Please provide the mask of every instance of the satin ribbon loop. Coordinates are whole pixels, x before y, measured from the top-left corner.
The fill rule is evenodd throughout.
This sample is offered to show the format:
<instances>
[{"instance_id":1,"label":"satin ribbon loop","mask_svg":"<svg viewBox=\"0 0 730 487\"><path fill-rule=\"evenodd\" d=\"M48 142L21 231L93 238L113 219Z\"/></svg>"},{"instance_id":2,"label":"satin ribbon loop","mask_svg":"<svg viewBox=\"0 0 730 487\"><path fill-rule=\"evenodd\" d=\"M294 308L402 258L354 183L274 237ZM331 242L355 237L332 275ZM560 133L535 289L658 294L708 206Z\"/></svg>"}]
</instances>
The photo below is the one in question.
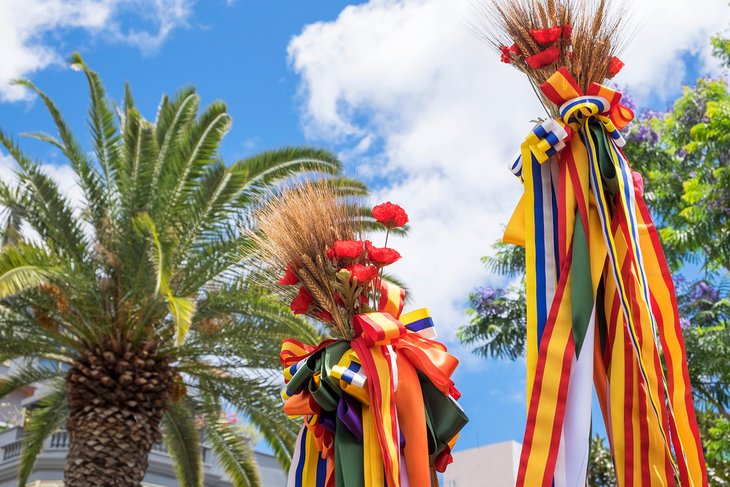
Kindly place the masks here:
<instances>
[{"instance_id":1,"label":"satin ribbon loop","mask_svg":"<svg viewBox=\"0 0 730 487\"><path fill-rule=\"evenodd\" d=\"M381 345L389 345L405 334L406 330L403 324L389 313L377 312L356 315L353 319L353 324L356 334L360 336L364 339L368 346Z\"/></svg>"},{"instance_id":2,"label":"satin ribbon loop","mask_svg":"<svg viewBox=\"0 0 730 487\"><path fill-rule=\"evenodd\" d=\"M328 340L315 347L292 340L285 340L280 356L286 385L282 394L285 400L285 413L305 415L306 432L294 455L303 473L316 468L320 459L327 459L327 484L338 482L337 487L364 487L429 485L435 469L441 471L449 461L450 446L468 419L455 401L458 394L450 377L459 361L449 354L444 345L433 340L436 336L434 324L426 307L401 315L405 301L405 291L394 285L383 282L377 284L381 292L378 312L360 314L353 317L354 340ZM288 485L304 485L295 482L308 476L295 471ZM314 445L314 450L304 452L304 445Z\"/></svg>"}]
</instances>

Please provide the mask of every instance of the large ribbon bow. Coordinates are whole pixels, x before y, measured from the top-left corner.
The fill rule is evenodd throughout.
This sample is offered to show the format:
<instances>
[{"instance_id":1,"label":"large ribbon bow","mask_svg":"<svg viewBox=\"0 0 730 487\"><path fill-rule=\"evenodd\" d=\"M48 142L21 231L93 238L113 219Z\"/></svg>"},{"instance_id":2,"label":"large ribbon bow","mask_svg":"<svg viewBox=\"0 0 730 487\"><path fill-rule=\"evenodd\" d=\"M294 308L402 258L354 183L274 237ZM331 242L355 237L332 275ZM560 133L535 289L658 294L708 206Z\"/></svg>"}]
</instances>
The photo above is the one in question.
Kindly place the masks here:
<instances>
[{"instance_id":1,"label":"large ribbon bow","mask_svg":"<svg viewBox=\"0 0 730 487\"><path fill-rule=\"evenodd\" d=\"M305 424L299 435L289 475L289 486L379 487L387 484L392 487L431 485L437 471L443 471L451 459L451 449L467 419L456 401L459 395L450 377L459 361L447 352L446 347L435 340L435 328L427 309L422 309L401 315L405 294L401 288L382 282L379 312L356 315L353 322L356 335L351 341L327 340L316 346L308 346L293 340L285 340L280 357L286 384L282 394L285 401L285 412L291 416L304 416Z\"/></svg>"},{"instance_id":2,"label":"large ribbon bow","mask_svg":"<svg viewBox=\"0 0 730 487\"><path fill-rule=\"evenodd\" d=\"M538 124L526 138L511 169L523 181L525 191L505 231L504 241L525 246L527 306L527 420L517 486L551 486L584 485L591 429L592 388L594 383L614 457L619 486L632 485L639 477L643 485L673 486L676 474L683 486L708 485L691 396L684 346L671 276L655 229L643 199L639 175L632 172L621 148L625 142L619 131L634 117L630 109L620 104L621 92L593 83L584 94L567 70L561 67L540 89L559 109L560 116ZM666 377L662 365L662 355L666 362Z\"/></svg>"},{"instance_id":3,"label":"large ribbon bow","mask_svg":"<svg viewBox=\"0 0 730 487\"><path fill-rule=\"evenodd\" d=\"M623 147L626 143L620 131L634 119L634 112L628 107L620 103L622 95L619 91L593 82L584 94L566 68L562 67L540 88L549 100L559 107L560 117L546 120L536 125L523 144L521 153L509 168L517 176L521 178L523 159L529 160L528 154L541 164L564 149L572 137L574 132L578 130L590 120L595 120L603 124L607 133L614 141L618 147Z\"/></svg>"}]
</instances>

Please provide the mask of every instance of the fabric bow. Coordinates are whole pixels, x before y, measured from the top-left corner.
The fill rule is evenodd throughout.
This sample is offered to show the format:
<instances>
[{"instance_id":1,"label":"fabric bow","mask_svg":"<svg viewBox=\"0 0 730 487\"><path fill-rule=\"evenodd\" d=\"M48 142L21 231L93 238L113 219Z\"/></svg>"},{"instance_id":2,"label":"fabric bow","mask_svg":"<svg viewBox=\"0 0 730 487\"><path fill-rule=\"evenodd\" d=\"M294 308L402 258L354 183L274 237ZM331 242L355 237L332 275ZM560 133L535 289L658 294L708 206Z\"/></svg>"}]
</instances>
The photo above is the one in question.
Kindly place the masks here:
<instances>
[{"instance_id":1,"label":"fabric bow","mask_svg":"<svg viewBox=\"0 0 730 487\"><path fill-rule=\"evenodd\" d=\"M450 377L458 363L442 344L433 340L436 336L433 322L426 308L401 315L406 294L399 287L382 283L379 311L354 316L353 324L356 335L352 341L328 340L315 347L286 339L280 355L286 384L282 394L285 412L291 416L305 416L305 422L292 463L289 486L305 485L357 487L430 485L436 470L443 471L451 460L450 451L467 418L456 402L459 395Z\"/></svg>"},{"instance_id":2,"label":"fabric bow","mask_svg":"<svg viewBox=\"0 0 730 487\"><path fill-rule=\"evenodd\" d=\"M541 164L565 148L575 132L583 127L591 120L599 121L618 147L624 147L625 141L619 130L626 127L634 117L633 111L620 103L622 94L618 91L597 83L591 83L585 95L565 67L561 67L540 87L545 96L559 108L560 117L546 120L536 125L523 143L521 153L509 168L517 177L521 177L523 160L528 154Z\"/></svg>"},{"instance_id":3,"label":"fabric bow","mask_svg":"<svg viewBox=\"0 0 730 487\"><path fill-rule=\"evenodd\" d=\"M516 485L520 487L584 485L586 481L585 463L576 460L588 457L591 428L591 404L594 385L612 448L619 486L629 485L640 477L644 483L673 486L675 474L682 485L707 486L707 477L690 391L685 353L671 277L657 233L636 184L637 178L621 148L625 142L619 131L634 117L632 111L620 103L621 93L594 82L584 94L565 68L561 68L541 86L542 93L559 108L560 116L537 125L522 143L520 156L512 165L512 170L524 183L524 192L505 231L504 241L525 247L527 328L527 420ZM636 425L637 430L626 430L625 425ZM662 352L666 360L666 375L662 363ZM640 462L631 452L641 452Z\"/></svg>"}]
</instances>

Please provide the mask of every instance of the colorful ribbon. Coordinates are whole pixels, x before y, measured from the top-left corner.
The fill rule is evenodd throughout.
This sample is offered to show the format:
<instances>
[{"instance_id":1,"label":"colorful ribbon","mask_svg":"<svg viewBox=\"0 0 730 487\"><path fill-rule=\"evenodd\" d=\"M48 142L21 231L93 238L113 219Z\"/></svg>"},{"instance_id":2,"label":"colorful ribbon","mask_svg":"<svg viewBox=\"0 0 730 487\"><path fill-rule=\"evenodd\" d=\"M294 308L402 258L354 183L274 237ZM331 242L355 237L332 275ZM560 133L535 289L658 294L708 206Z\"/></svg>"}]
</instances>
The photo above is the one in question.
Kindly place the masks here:
<instances>
[{"instance_id":1,"label":"colorful ribbon","mask_svg":"<svg viewBox=\"0 0 730 487\"><path fill-rule=\"evenodd\" d=\"M584 95L566 69L561 67L540 89L560 110L560 117L537 125L528 136L510 170L524 182L525 192L506 230L505 241L526 246L528 416L517 482L518 486L585 485L591 420L590 411L592 388L595 384L616 466L619 485L675 485L675 473L683 486L707 486L707 478L690 392L685 355L672 283L655 229L635 184L635 178L621 149L625 142L619 131L634 117L630 109L620 104L621 92L593 83ZM665 357L667 377L662 367L662 351Z\"/></svg>"},{"instance_id":2,"label":"colorful ribbon","mask_svg":"<svg viewBox=\"0 0 730 487\"><path fill-rule=\"evenodd\" d=\"M398 287L382 282L379 312L356 315L353 321L356 337L349 342L342 340L328 340L317 346L308 346L293 340L285 340L280 356L286 384L282 392L285 412L291 416L304 416L304 424L296 445L289 476L289 486L381 487L385 485L396 487L437 485L436 472L442 472L451 461L451 450L467 419L456 400L459 394L450 378L459 362L435 338L434 324L426 308L401 315L406 294Z\"/></svg>"}]
</instances>

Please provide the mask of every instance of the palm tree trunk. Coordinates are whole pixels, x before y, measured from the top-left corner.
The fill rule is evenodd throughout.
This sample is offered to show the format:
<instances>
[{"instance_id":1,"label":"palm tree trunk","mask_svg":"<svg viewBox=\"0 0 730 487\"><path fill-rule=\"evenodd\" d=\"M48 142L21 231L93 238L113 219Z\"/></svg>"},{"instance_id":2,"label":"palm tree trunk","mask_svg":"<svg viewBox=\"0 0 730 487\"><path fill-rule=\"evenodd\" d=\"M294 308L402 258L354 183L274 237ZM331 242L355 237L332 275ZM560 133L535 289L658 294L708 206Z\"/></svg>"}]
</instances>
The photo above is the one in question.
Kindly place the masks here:
<instances>
[{"instance_id":1,"label":"palm tree trunk","mask_svg":"<svg viewBox=\"0 0 730 487\"><path fill-rule=\"evenodd\" d=\"M81 353L67 374L67 386L70 408L67 426L70 438L70 448L65 467L65 486L70 487L136 487L141 485L148 465L148 455L153 445L161 439L160 422L169 397L172 381L168 363L154 357L154 344L134 351L129 343L121 345L119 340L110 340L109 347L91 349Z\"/></svg>"}]
</instances>

